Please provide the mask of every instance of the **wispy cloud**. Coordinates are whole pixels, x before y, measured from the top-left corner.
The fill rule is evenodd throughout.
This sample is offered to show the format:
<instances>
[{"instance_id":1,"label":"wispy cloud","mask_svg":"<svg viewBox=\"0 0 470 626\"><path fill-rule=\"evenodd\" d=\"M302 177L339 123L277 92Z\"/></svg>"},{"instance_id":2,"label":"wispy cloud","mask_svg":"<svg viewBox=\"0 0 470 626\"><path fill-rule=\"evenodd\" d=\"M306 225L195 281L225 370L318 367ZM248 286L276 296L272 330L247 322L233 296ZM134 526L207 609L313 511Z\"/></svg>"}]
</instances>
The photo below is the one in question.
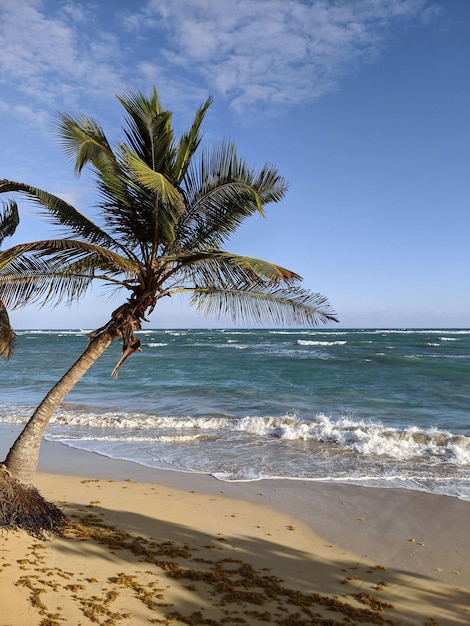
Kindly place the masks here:
<instances>
[{"instance_id":1,"label":"wispy cloud","mask_svg":"<svg viewBox=\"0 0 470 626\"><path fill-rule=\"evenodd\" d=\"M122 82L118 68L120 58L118 40L112 32L101 31L91 10L87 12L80 3L69 2L44 13L47 5L37 0L2 3L0 7L0 46L2 50L0 57L0 79L9 90L24 94L45 106L74 106L92 89L100 93L104 90L114 89Z\"/></svg>"},{"instance_id":2,"label":"wispy cloud","mask_svg":"<svg viewBox=\"0 0 470 626\"><path fill-rule=\"evenodd\" d=\"M228 3L220 0L148 0L118 13L106 6L69 0L64 3L47 3L40 0L20 0L0 4L0 47L0 79L7 90L29 99L24 105L33 111L40 107L53 110L81 106L85 103L109 101L113 94L129 86L149 88L150 81L165 85L164 93L176 99L184 93L191 101L211 92L228 102L235 111L242 112L254 107L289 105L309 102L337 89L342 76L375 59L396 27L406 21L430 19L431 8L426 0L232 0Z\"/></svg>"},{"instance_id":3,"label":"wispy cloud","mask_svg":"<svg viewBox=\"0 0 470 626\"><path fill-rule=\"evenodd\" d=\"M307 2L296 0L231 0L230 4L213 0L175 0L171 3L150 0L141 14L142 20L133 15L133 28L139 24L141 34L158 26L164 25L168 43L159 52L159 57L163 57L168 68L176 68L183 74L200 80L217 93L231 101L233 108L240 112L253 105L306 103L337 89L340 78L345 74L355 70L361 63L373 61L377 57L391 32L400 23L407 19L421 17L426 9L426 0L318 0Z\"/></svg>"}]
</instances>

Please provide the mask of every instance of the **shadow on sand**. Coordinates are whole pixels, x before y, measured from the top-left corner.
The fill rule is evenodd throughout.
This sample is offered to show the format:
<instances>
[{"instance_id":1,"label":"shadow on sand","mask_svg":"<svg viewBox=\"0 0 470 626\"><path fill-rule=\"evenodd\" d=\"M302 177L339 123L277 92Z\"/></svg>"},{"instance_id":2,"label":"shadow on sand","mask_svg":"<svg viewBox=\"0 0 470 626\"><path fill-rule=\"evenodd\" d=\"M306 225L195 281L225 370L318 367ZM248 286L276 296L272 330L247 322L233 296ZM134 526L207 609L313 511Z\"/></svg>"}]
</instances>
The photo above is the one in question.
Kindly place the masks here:
<instances>
[{"instance_id":1,"label":"shadow on sand","mask_svg":"<svg viewBox=\"0 0 470 626\"><path fill-rule=\"evenodd\" d=\"M365 626L371 624L437 626L466 625L467 594L457 588L437 587L424 577L412 576L405 572L333 558L313 562L311 554L279 544L273 539L242 536L235 537L205 534L193 529L189 521L179 524L156 520L141 514L105 509L98 504L82 505L68 502L64 509L74 523L65 535L46 544L32 543L22 584L30 590L31 602L44 618L42 623L52 626L64 623L60 611L52 609L51 590L60 593L62 604L71 603L82 618L89 620L81 623L116 624L218 625L237 624L264 626L268 623L286 626ZM48 567L47 554L49 550L59 551L63 569ZM399 600L404 594L413 598L412 608L400 609ZM423 613L423 607L435 607L433 614ZM288 581L283 579L283 572L288 572Z\"/></svg>"}]
</instances>

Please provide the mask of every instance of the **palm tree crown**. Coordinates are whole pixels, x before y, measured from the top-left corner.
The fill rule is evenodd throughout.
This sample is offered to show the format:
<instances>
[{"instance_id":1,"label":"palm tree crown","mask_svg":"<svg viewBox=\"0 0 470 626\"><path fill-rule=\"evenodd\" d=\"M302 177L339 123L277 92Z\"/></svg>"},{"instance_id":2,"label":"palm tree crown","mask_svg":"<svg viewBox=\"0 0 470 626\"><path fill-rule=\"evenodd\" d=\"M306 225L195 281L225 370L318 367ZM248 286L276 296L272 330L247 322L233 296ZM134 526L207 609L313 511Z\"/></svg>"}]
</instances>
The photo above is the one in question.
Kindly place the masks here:
<instances>
[{"instance_id":1,"label":"palm tree crown","mask_svg":"<svg viewBox=\"0 0 470 626\"><path fill-rule=\"evenodd\" d=\"M161 298L178 293L190 292L191 303L204 313L232 317L234 321L269 320L277 324L313 324L336 319L325 297L300 288L300 275L269 262L228 252L222 247L246 218L257 212L263 215L265 204L281 201L288 186L276 169L268 164L257 170L249 168L230 142L222 141L197 153L201 140L201 124L211 103L211 97L197 110L189 131L176 139L172 126L172 113L162 108L155 88L149 97L131 90L118 98L124 109L124 140L112 149L101 126L92 118L81 114L59 115L56 128L64 153L73 160L76 173L80 174L85 166L90 166L95 174L99 198L100 225L57 196L23 183L0 179L0 192L19 192L40 205L50 219L64 230L64 237L16 245L0 254L0 299L9 310L33 303L69 303L80 299L95 280L126 291L128 296L124 304L114 311L106 325L94 331L93 337L105 332L123 340L123 349L126 354L138 349L140 344L133 335Z\"/></svg>"}]
</instances>

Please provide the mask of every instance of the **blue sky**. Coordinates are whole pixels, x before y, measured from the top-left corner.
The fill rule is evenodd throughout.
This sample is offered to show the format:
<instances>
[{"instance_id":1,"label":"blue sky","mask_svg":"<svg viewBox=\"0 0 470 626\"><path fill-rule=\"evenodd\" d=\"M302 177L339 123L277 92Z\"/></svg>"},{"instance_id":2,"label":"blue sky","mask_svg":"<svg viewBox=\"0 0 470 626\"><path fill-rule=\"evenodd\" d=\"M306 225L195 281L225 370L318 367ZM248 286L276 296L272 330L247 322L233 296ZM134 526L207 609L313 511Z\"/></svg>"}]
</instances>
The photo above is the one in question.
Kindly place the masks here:
<instances>
[{"instance_id":1,"label":"blue sky","mask_svg":"<svg viewBox=\"0 0 470 626\"><path fill-rule=\"evenodd\" d=\"M50 124L57 112L82 110L98 119L111 139L118 141L121 111L114 95L132 87L148 93L155 84L165 106L173 110L175 125L184 131L196 107L211 93L215 99L205 122L205 142L227 136L252 167L271 161L291 183L285 201L267 207L267 217L249 219L228 247L233 251L267 259L293 269L304 277L303 287L328 295L344 327L470 327L470 0L134 0L57 1L53 0L4 0L0 2L0 177L31 183L63 197L86 213L94 202L90 176L74 177L72 166L61 153ZM73 308L40 309L33 307L10 313L15 328L90 328L102 325L117 305L97 290ZM181 300L158 307L151 317L152 327L204 327L228 325L195 315ZM56 231L40 220L31 205L21 203L21 227L3 246L55 235Z\"/></svg>"}]
</instances>

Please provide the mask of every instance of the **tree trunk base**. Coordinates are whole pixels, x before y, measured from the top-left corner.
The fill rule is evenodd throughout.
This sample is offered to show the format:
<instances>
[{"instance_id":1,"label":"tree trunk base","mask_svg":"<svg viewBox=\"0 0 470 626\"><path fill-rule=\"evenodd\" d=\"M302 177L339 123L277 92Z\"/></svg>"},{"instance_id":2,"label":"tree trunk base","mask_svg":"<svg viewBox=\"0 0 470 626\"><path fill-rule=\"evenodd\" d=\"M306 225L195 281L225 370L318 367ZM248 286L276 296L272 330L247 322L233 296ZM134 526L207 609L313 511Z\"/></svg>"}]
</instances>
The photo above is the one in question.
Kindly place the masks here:
<instances>
[{"instance_id":1,"label":"tree trunk base","mask_svg":"<svg viewBox=\"0 0 470 626\"><path fill-rule=\"evenodd\" d=\"M45 539L48 534L60 534L67 528L69 521L65 514L55 505L45 500L34 486L24 484L10 476L6 468L0 466L0 528L8 530L22 530L39 539Z\"/></svg>"}]
</instances>

